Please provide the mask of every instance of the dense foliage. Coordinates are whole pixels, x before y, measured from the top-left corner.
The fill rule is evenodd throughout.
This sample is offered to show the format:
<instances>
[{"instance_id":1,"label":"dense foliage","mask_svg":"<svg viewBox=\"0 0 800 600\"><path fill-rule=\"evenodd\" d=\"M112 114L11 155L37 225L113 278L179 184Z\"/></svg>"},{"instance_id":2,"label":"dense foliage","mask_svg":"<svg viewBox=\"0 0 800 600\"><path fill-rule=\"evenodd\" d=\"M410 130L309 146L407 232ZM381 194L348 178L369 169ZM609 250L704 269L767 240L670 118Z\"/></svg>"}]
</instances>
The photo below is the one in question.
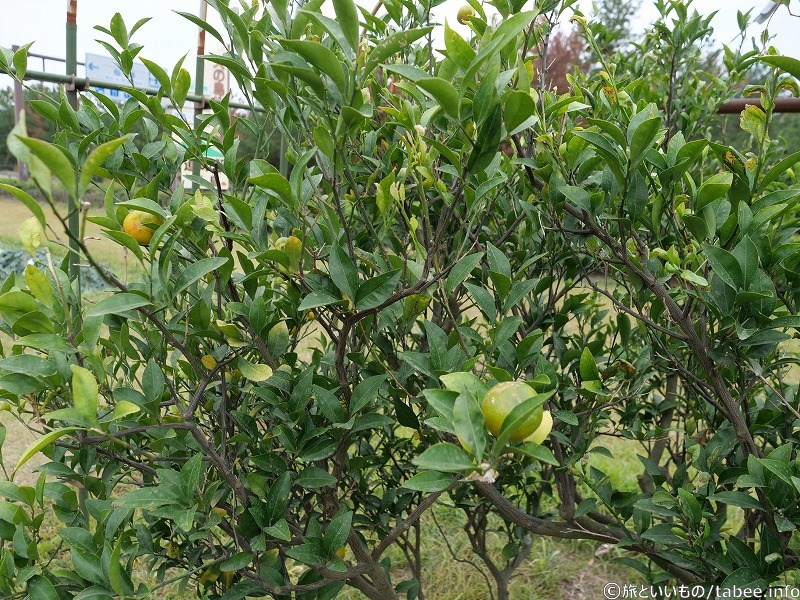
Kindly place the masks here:
<instances>
[{"instance_id":1,"label":"dense foliage","mask_svg":"<svg viewBox=\"0 0 800 600\"><path fill-rule=\"evenodd\" d=\"M0 330L11 338L0 361L0 394L39 437L14 470L39 451L48 455L36 487L0 482L0 591L42 598L150 597L155 591L130 580L134 561L144 562L158 578L177 575L207 597L333 598L348 585L370 598L423 597L420 518L442 497L461 508L476 560L483 561L501 599L535 536L586 539L616 546L615 555L648 580L762 586L792 577L798 563L800 406L791 334L800 324L797 153L786 156L771 130L773 101L781 89L795 94L800 62L768 51L725 52L725 78L702 69L710 21L683 2L658 2L662 17L626 57L607 54L608 32L577 14L572 19L600 67L570 76L571 90L548 91L543 66L552 25L572 12L572 2L495 0L493 18L475 1L465 28L432 25L429 4L387 1L375 16L347 0L333 0L334 21L312 0L291 18L281 0L236 11L223 0L208 0L225 22L223 32L186 14L226 47L225 55L205 57L230 69L253 112L232 120L227 99L214 103L195 125L167 108L183 106L191 76L180 64L170 71L146 63L162 87L155 98L134 89L123 107L86 93L77 111L64 99L35 108L58 125L54 144L30 138L20 125L9 138L10 150L25 163L47 197L53 175L71 195L71 211L81 212L87 188L107 189L105 216L89 217L142 264L142 278L130 283L105 274L115 293L87 303L64 263L29 267L0 287ZM741 114L747 147L731 147L707 137L719 104L735 94L749 64L767 65L766 80L744 91L762 100ZM508 415L496 437L488 433L479 403L490 386L525 379L537 392ZM640 490L620 489L591 462L594 454L613 455L612 437L636 448L641 460ZM271 140L261 110L269 114L288 148L286 171L240 153L237 128ZM102 33L124 72L147 51L117 16ZM41 207L24 192L2 185L34 212L20 233L32 253L59 223L46 223ZM140 247L121 227L131 209L163 218L149 245ZM202 160L231 184L194 179L197 193L187 193L175 175L185 160ZM545 403L556 425L543 443L510 440ZM46 514L59 519L62 545L40 553L40 527ZM486 552L489 528L508 539L501 557ZM25 54L2 53L0 61L24 72ZM99 262L73 232L85 269ZM408 564L392 565L385 556L399 545ZM209 145L223 152L224 160L204 158Z\"/></svg>"}]
</instances>

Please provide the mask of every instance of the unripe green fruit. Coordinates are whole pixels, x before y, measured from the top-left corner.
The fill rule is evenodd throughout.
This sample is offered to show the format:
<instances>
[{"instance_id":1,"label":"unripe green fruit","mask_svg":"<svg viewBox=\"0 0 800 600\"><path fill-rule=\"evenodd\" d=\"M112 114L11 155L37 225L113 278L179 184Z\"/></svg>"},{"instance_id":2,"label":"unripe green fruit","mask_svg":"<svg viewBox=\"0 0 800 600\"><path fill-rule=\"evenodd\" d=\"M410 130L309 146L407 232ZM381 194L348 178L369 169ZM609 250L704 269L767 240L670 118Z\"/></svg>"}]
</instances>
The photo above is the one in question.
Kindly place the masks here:
<instances>
[{"instance_id":1,"label":"unripe green fruit","mask_svg":"<svg viewBox=\"0 0 800 600\"><path fill-rule=\"evenodd\" d=\"M531 442L540 445L546 440L552 431L554 421L550 411L543 411L541 422L537 429L529 437L524 440L527 442Z\"/></svg>"},{"instance_id":2,"label":"unripe green fruit","mask_svg":"<svg viewBox=\"0 0 800 600\"><path fill-rule=\"evenodd\" d=\"M504 420L513 409L536 394L535 390L525 383L513 381L496 384L486 394L481 405L487 428L496 438L499 434ZM534 433L542 422L543 411L540 406L523 425L518 428L510 438L510 441L520 441Z\"/></svg>"},{"instance_id":3,"label":"unripe green fruit","mask_svg":"<svg viewBox=\"0 0 800 600\"><path fill-rule=\"evenodd\" d=\"M474 9L468 5L464 5L459 8L457 15L458 22L462 24L466 24L474 17L475 13Z\"/></svg>"}]
</instances>

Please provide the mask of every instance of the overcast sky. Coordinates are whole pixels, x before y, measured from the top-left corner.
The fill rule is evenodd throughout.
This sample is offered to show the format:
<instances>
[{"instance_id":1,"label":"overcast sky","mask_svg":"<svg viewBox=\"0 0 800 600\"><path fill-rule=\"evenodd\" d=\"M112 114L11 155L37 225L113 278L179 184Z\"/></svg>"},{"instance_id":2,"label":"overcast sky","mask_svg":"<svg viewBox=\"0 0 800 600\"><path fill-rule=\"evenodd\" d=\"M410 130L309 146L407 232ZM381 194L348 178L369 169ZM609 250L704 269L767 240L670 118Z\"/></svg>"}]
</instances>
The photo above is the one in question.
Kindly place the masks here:
<instances>
[{"instance_id":1,"label":"overcast sky","mask_svg":"<svg viewBox=\"0 0 800 600\"><path fill-rule=\"evenodd\" d=\"M186 66L193 73L193 59L196 48L197 28L173 11L198 12L200 0L78 0L78 57L81 62L87 52L106 54L105 50L94 39L106 37L92 27L97 24L108 25L114 12L120 12L129 26L145 16L154 18L136 34L134 39L145 47L141 55L162 65L169 72L172 65L184 54L188 54ZM5 16L0 22L0 45L5 47L35 41L30 52L63 57L66 0L0 0ZM769 0L695 0L695 9L706 14L716 10L718 14L713 22L716 41L729 44L738 33L736 18L737 11L753 8L756 15ZM781 53L800 58L800 19L791 17L785 7L781 7L769 25L769 32L775 36L774 44ZM457 26L455 15L464 0L447 0L435 10L435 17L442 23L447 19L451 26ZM641 14L634 26L642 32L657 14L651 0L643 0ZM765 26L751 25L748 36L759 37ZM581 0L579 4L586 15L591 12L592 0ZM47 64L47 71L63 72L63 65L52 62ZM29 69L41 70L41 61L30 60ZM372 9L374 0L356 0ZM0 85L8 85L11 79L0 76ZM214 52L214 39L209 40L209 51Z\"/></svg>"}]
</instances>

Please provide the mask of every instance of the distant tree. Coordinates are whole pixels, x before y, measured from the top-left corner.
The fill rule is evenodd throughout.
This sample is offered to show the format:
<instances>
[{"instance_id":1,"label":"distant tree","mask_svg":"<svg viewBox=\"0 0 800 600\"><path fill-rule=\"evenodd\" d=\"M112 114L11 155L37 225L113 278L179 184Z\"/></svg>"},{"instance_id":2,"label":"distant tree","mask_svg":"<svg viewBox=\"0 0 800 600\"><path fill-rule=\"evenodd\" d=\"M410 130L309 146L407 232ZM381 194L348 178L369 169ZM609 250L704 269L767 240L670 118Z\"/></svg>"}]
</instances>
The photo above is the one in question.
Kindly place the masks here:
<instances>
[{"instance_id":1,"label":"distant tree","mask_svg":"<svg viewBox=\"0 0 800 600\"><path fill-rule=\"evenodd\" d=\"M641 5L641 0L597 0L594 4L593 21L602 24L605 30L602 37L598 42L601 50L608 55L625 48L638 37L631 28L631 23L638 13Z\"/></svg>"},{"instance_id":2,"label":"distant tree","mask_svg":"<svg viewBox=\"0 0 800 600\"><path fill-rule=\"evenodd\" d=\"M566 77L576 68L584 71L589 65L589 61L584 58L586 47L585 43L574 29L568 32L559 31L550 37L547 58L546 87L552 90L556 90L560 93L567 92L570 87Z\"/></svg>"},{"instance_id":3,"label":"distant tree","mask_svg":"<svg viewBox=\"0 0 800 600\"><path fill-rule=\"evenodd\" d=\"M31 109L30 101L44 97L57 98L58 94L51 88L40 84L27 88L24 93L24 98L27 121L28 134L32 137L52 141L54 130L53 124ZM11 155L6 146L5 141L14 124L14 106L13 89L9 87L0 90L0 170L13 170L16 165L16 159Z\"/></svg>"}]
</instances>

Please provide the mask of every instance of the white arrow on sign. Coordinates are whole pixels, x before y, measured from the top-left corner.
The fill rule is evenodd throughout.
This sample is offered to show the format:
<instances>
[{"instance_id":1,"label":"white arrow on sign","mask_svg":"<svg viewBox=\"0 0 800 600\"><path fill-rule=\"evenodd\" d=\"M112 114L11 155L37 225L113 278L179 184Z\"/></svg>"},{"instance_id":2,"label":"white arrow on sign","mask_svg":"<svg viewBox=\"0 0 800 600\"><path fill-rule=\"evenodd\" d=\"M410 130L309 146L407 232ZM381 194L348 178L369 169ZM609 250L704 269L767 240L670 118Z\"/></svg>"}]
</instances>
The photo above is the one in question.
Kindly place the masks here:
<instances>
[{"instance_id":1,"label":"white arrow on sign","mask_svg":"<svg viewBox=\"0 0 800 600\"><path fill-rule=\"evenodd\" d=\"M132 85L129 80L111 57L97 54L87 53L85 59L87 75L94 80L121 85ZM134 62L131 72L131 77L136 88L143 89L159 89L159 83L142 63Z\"/></svg>"}]
</instances>

